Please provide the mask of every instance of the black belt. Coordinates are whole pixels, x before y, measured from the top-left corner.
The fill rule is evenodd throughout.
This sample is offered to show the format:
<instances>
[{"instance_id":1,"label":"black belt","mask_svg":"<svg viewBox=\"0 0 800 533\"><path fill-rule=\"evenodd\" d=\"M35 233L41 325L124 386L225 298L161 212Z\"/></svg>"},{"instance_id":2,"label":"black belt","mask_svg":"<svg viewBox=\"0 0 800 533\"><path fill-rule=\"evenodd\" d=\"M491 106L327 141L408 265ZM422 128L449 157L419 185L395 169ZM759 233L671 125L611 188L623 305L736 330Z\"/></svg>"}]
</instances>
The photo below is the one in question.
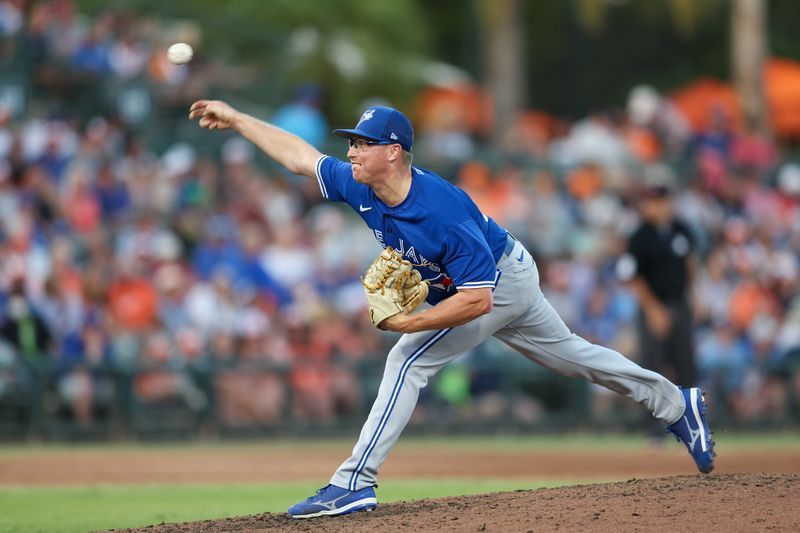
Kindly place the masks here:
<instances>
[{"instance_id":1,"label":"black belt","mask_svg":"<svg viewBox=\"0 0 800 533\"><path fill-rule=\"evenodd\" d=\"M502 255L509 256L513 249L516 244L517 240L514 236L507 232L507 241Z\"/></svg>"}]
</instances>

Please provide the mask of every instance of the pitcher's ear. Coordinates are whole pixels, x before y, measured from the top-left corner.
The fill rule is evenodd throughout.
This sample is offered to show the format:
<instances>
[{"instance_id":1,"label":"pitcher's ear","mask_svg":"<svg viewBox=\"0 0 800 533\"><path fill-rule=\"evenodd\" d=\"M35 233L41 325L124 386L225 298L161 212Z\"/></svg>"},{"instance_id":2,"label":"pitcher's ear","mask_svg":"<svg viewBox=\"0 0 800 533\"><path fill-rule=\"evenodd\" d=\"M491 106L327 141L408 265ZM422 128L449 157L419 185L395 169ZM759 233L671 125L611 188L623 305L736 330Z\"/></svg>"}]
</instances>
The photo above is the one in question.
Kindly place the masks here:
<instances>
[{"instance_id":1,"label":"pitcher's ear","mask_svg":"<svg viewBox=\"0 0 800 533\"><path fill-rule=\"evenodd\" d=\"M390 153L388 158L391 163L402 158L403 150L400 144L391 144L390 147Z\"/></svg>"}]
</instances>

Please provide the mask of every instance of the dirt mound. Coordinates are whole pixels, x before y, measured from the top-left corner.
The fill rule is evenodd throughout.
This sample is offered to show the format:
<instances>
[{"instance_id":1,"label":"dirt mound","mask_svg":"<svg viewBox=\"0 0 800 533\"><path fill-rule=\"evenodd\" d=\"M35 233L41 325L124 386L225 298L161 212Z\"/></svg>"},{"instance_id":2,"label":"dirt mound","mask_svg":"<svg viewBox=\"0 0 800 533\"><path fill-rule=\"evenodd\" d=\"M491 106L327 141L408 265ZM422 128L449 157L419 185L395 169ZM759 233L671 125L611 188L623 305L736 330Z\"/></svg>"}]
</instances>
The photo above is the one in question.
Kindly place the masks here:
<instances>
[{"instance_id":1,"label":"dirt mound","mask_svg":"<svg viewBox=\"0 0 800 533\"><path fill-rule=\"evenodd\" d=\"M282 514L266 514L179 524L162 524L128 532L168 533L181 532L326 531L358 532L393 531L541 531L545 530L638 531L672 530L733 531L800 531L800 476L788 474L725 474L706 476L685 476L651 479L631 479L626 482L576 486L385 504L370 513L363 512L336 518L293 520Z\"/></svg>"}]
</instances>

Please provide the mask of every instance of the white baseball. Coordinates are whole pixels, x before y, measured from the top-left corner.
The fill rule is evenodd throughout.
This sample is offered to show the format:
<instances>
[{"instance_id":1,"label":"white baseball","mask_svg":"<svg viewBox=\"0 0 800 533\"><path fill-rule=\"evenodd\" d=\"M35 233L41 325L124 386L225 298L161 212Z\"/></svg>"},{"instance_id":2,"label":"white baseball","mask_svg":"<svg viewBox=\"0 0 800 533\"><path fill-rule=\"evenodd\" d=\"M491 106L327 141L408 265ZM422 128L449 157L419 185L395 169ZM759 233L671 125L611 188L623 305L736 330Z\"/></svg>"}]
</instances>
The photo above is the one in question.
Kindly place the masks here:
<instances>
[{"instance_id":1,"label":"white baseball","mask_svg":"<svg viewBox=\"0 0 800 533\"><path fill-rule=\"evenodd\" d=\"M170 62L174 64L183 64L187 63L192 59L193 53L192 47L186 43L178 42L180 43L175 43L170 46L167 51L167 57Z\"/></svg>"}]
</instances>

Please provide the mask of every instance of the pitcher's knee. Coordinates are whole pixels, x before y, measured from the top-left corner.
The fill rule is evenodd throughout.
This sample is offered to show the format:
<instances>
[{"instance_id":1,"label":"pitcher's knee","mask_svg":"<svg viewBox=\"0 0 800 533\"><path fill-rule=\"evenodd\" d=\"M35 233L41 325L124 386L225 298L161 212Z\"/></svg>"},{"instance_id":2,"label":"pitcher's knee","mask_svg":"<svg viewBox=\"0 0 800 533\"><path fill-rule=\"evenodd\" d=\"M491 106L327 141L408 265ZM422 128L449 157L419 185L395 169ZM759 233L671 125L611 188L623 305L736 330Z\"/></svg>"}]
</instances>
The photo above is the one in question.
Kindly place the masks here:
<instances>
[{"instance_id":1,"label":"pitcher's knee","mask_svg":"<svg viewBox=\"0 0 800 533\"><path fill-rule=\"evenodd\" d=\"M400 372L406 361L408 355L398 352L396 353L393 351L388 354L385 367L387 371Z\"/></svg>"},{"instance_id":2,"label":"pitcher's knee","mask_svg":"<svg viewBox=\"0 0 800 533\"><path fill-rule=\"evenodd\" d=\"M406 380L411 384L415 386L420 389L425 387L431 374L425 368L421 367L417 367L411 366L408 370L406 374Z\"/></svg>"}]
</instances>

